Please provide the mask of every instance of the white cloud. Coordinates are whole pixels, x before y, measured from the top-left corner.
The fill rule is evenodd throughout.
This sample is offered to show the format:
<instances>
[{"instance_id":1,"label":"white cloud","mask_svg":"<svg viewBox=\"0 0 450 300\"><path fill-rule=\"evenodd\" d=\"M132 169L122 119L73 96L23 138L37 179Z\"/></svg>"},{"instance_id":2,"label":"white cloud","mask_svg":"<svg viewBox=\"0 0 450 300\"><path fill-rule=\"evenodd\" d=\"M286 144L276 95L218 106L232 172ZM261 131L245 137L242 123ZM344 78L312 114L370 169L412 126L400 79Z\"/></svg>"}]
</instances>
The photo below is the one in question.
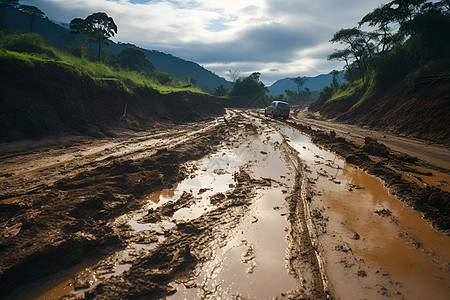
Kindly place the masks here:
<instances>
[{"instance_id":1,"label":"white cloud","mask_svg":"<svg viewBox=\"0 0 450 300\"><path fill-rule=\"evenodd\" d=\"M244 74L258 71L262 73L262 79L267 85L280 78L300 75L313 76L342 67L338 62L327 62L326 57L336 46L328 42L333 33L343 28L356 26L361 17L386 1L380 0L322 0L318 1L298 0L230 0L223 1L211 0L41 0L37 1L23 1L39 7L53 20L68 23L75 17L85 17L94 12L103 11L114 18L119 30L113 40L132 43L145 48L163 51L188 60L192 60L227 78L227 69L238 69Z\"/></svg>"}]
</instances>

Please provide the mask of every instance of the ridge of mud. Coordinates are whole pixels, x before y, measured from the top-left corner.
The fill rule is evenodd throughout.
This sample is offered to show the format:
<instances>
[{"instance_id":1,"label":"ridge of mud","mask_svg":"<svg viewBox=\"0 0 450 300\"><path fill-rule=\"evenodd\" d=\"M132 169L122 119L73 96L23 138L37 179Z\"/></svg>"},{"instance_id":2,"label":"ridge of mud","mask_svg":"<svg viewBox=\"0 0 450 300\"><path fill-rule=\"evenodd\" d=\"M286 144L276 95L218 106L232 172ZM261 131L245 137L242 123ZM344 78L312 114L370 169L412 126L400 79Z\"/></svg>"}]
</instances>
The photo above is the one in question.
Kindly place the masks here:
<instances>
[{"instance_id":1,"label":"ridge of mud","mask_svg":"<svg viewBox=\"0 0 450 300\"><path fill-rule=\"evenodd\" d=\"M290 224L289 233L290 246L289 249L289 261L290 269L295 272L302 270L309 269L310 278L305 278L304 274L309 272L302 272L302 274L294 274L298 278L302 278L302 285L310 284L311 293L310 298L319 299L329 299L329 292L327 286L327 279L319 256L317 252L317 242L314 236L314 231L308 224L310 218L308 208L306 202L310 197L306 196L307 190L304 164L296 151L290 147L287 143L283 142L281 145L285 148L284 153L286 157L296 171L295 181L293 190L286 200L289 212L288 219ZM307 295L301 295L300 299L308 299Z\"/></svg>"},{"instance_id":2,"label":"ridge of mud","mask_svg":"<svg viewBox=\"0 0 450 300\"><path fill-rule=\"evenodd\" d=\"M177 222L175 227L163 233L168 238L149 252L141 255L134 260L133 266L120 277L115 276L99 284L92 290L85 293L85 299L100 298L120 298L141 297L162 298L175 293L176 289L168 284L173 281L186 276L193 272L197 263L208 259L209 243L214 240L219 243L226 238L225 232L236 226L251 203L251 195L254 189L251 178L242 167L239 172L235 174L236 186L232 191L226 193L220 203L214 200L216 208L194 220L186 222ZM167 203L156 210L150 212L142 219L146 220L153 219L153 215L168 214L173 214L179 207L173 203ZM185 195L181 197L189 200L189 195Z\"/></svg>"},{"instance_id":3,"label":"ridge of mud","mask_svg":"<svg viewBox=\"0 0 450 300\"><path fill-rule=\"evenodd\" d=\"M389 188L390 192L401 200L409 204L415 209L423 213L425 217L431 221L433 225L441 229L446 230L450 229L450 193L435 187L431 186L422 187L416 183L403 179L401 173L401 167L406 163L416 165L418 162L416 158L403 154L396 153L382 144L373 139L366 138L365 144L361 146L340 137L336 137L335 131L326 132L321 130L315 130L308 126L292 121L285 121L286 124L307 134L312 137L312 142L319 145L344 157L346 161L359 167L370 174L378 177L384 181L385 185Z\"/></svg>"},{"instance_id":4,"label":"ridge of mud","mask_svg":"<svg viewBox=\"0 0 450 300\"><path fill-rule=\"evenodd\" d=\"M220 123L204 132L190 137L186 142L158 150L154 156L134 160L124 159L114 161L104 166L82 172L69 178L60 179L50 186L43 186L25 195L20 195L11 203L0 203L0 223L4 229L0 236L0 293L7 297L32 281L71 267L91 257L102 257L126 246L109 221L115 217L141 206L143 196L171 185L183 179L188 173L183 164L191 160L198 159L213 151L227 135L226 125ZM18 230L11 230L17 226Z\"/></svg>"}]
</instances>

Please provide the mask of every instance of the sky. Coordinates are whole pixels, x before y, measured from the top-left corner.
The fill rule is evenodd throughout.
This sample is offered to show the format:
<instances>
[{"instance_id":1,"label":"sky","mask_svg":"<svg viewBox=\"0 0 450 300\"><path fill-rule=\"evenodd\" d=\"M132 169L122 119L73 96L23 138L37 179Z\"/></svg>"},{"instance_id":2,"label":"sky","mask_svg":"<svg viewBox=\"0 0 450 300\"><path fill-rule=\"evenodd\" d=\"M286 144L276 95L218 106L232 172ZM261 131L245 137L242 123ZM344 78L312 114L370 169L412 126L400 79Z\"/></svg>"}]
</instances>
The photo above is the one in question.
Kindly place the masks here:
<instances>
[{"instance_id":1,"label":"sky","mask_svg":"<svg viewBox=\"0 0 450 300\"><path fill-rule=\"evenodd\" d=\"M69 23L74 18L84 18L95 12L105 12L113 18L118 27L118 34L111 39L116 42L131 43L143 48L161 51L197 63L220 76L230 80L229 70L238 70L243 77L255 72L260 72L262 81L268 86L277 80L288 77L324 75L335 69L339 70L343 69L343 64L335 61L327 61L326 56L342 46L328 42L333 34L342 28L355 27L360 19L375 8L390 1L383 0L153 0L24 0L21 4L30 4L40 8L51 21Z\"/></svg>"}]
</instances>

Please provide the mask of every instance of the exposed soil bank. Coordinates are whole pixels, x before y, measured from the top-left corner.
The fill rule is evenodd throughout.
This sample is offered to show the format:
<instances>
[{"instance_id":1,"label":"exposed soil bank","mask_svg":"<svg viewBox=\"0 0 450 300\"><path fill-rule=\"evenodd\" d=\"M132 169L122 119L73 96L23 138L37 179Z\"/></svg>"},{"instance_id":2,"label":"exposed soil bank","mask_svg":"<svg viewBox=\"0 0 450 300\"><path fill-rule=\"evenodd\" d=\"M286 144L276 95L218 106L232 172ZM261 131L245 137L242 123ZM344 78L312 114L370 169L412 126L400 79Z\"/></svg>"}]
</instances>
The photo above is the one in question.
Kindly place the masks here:
<instances>
[{"instance_id":1,"label":"exposed soil bank","mask_svg":"<svg viewBox=\"0 0 450 300\"><path fill-rule=\"evenodd\" d=\"M81 134L99 137L112 134L113 130L119 128L127 128L136 130L147 129L157 126L158 122L186 122L199 121L224 114L224 110L217 98L204 94L198 94L190 92L179 92L167 94L163 94L148 88L136 88L130 92L120 81L109 79L96 79L62 63L50 61L38 61L28 62L17 60L2 59L0 63L2 67L0 74L0 105L2 109L0 116L0 142L16 140L27 138L38 138L49 135Z\"/></svg>"},{"instance_id":2,"label":"exposed soil bank","mask_svg":"<svg viewBox=\"0 0 450 300\"><path fill-rule=\"evenodd\" d=\"M393 84L391 88L384 92L373 87L363 93L339 98L333 101L327 102L321 106L311 105L310 110L319 111L324 118L333 118L339 121L391 131L395 133L403 133L414 137L450 145L450 128L447 123L450 118L450 77L444 75L420 78L413 83L404 82ZM357 103L363 99L362 103Z\"/></svg>"}]
</instances>

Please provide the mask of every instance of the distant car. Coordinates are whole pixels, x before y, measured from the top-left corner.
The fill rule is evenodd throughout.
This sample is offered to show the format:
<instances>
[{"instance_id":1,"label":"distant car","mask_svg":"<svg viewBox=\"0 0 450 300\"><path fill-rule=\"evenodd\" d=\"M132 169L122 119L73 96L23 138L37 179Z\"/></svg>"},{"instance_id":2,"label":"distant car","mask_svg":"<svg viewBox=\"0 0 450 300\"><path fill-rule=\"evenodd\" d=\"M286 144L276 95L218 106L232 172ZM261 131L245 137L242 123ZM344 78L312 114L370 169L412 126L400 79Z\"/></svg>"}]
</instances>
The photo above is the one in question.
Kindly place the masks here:
<instances>
[{"instance_id":1,"label":"distant car","mask_svg":"<svg viewBox=\"0 0 450 300\"><path fill-rule=\"evenodd\" d=\"M288 103L281 101L273 101L270 106L266 107L264 112L265 116L271 116L275 118L279 118L286 119L289 117L290 110L290 106Z\"/></svg>"}]
</instances>

